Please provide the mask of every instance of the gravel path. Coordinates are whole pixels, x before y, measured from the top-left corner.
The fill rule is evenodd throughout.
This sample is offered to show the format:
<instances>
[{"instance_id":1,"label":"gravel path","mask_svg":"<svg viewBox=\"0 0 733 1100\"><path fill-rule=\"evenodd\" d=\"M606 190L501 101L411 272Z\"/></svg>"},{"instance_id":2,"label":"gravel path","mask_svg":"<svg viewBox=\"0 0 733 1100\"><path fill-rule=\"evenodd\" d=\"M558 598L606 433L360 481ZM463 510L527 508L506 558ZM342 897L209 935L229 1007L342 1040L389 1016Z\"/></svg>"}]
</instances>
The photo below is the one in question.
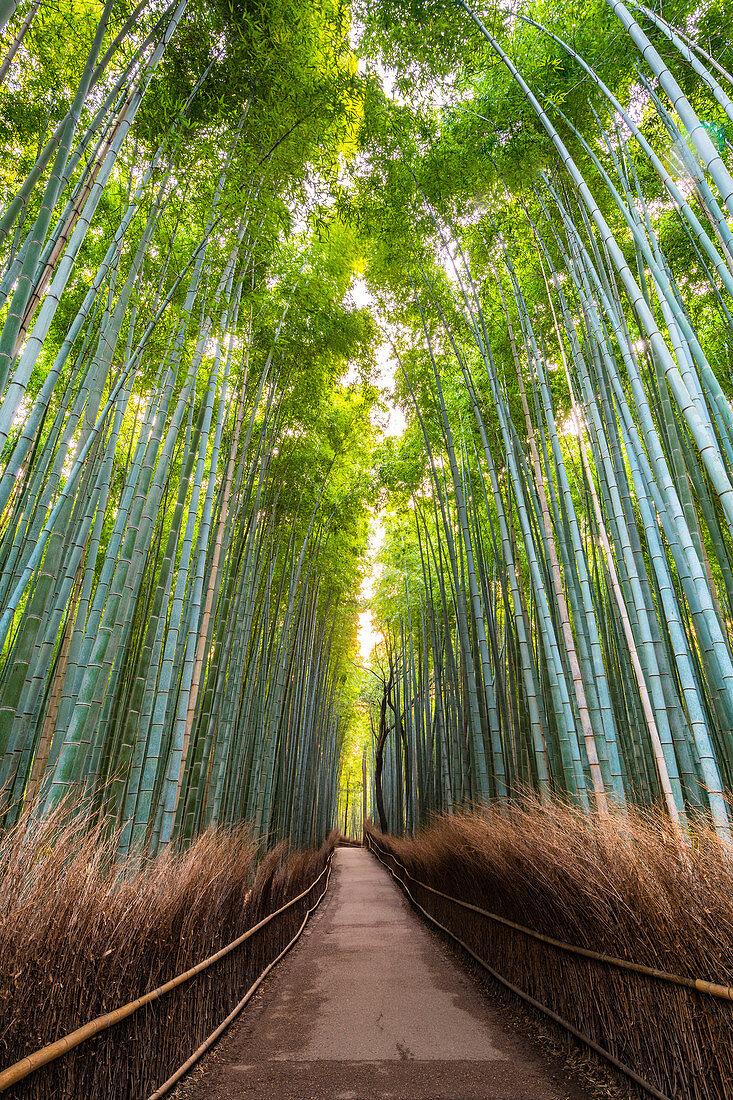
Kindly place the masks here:
<instances>
[{"instance_id":1,"label":"gravel path","mask_svg":"<svg viewBox=\"0 0 733 1100\"><path fill-rule=\"evenodd\" d=\"M309 1098L341 1100L590 1100L589 1094L568 1079L561 1065L542 1055L507 1024L505 1014L485 996L411 910L383 868L364 849L337 849L329 893L296 947L276 969L225 1038L175 1094L183 1100L305 1100Z\"/></svg>"}]
</instances>

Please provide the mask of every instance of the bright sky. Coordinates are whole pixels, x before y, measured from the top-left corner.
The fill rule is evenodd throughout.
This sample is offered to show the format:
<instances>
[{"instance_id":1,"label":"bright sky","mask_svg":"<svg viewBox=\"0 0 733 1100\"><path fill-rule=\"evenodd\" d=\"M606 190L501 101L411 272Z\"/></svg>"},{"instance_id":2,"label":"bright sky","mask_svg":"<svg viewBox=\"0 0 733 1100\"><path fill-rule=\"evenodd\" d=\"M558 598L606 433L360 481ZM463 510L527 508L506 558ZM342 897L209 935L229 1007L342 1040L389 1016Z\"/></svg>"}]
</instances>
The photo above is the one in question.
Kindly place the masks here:
<instances>
[{"instance_id":1,"label":"bright sky","mask_svg":"<svg viewBox=\"0 0 733 1100\"><path fill-rule=\"evenodd\" d=\"M360 593L361 600L372 601L376 579L375 566L375 558L383 542L384 534L379 514L375 512L373 516L369 542L370 562L369 571L363 581ZM371 609L367 607L358 617L358 640L361 664L367 665L373 649L381 637L379 632L375 631Z\"/></svg>"},{"instance_id":2,"label":"bright sky","mask_svg":"<svg viewBox=\"0 0 733 1100\"><path fill-rule=\"evenodd\" d=\"M376 566L375 559L382 545L384 533L379 513L375 510L372 517L369 545L370 564L368 572L363 581L360 593L361 600L372 601L376 579ZM377 374L376 383L389 396L393 391L397 364L393 357L388 343L384 342L377 349ZM381 636L374 628L371 610L368 606L359 616L358 639L361 663L366 665L374 647ZM387 398L387 418L380 418L380 425L387 436L399 436L404 432L406 421L401 409ZM374 302L363 280L357 280L351 290L357 307L373 306Z\"/></svg>"}]
</instances>

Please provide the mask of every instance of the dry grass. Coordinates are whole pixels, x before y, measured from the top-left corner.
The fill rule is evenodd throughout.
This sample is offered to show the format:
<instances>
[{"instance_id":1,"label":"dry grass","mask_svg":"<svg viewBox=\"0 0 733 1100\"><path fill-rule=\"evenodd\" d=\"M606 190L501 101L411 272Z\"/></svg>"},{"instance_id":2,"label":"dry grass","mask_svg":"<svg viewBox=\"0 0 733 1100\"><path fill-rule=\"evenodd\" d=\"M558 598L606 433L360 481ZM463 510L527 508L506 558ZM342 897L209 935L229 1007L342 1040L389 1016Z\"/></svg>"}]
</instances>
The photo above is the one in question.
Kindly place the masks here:
<instances>
[{"instance_id":1,"label":"dry grass","mask_svg":"<svg viewBox=\"0 0 733 1100\"><path fill-rule=\"evenodd\" d=\"M303 889L319 874L335 841L331 838L321 850L288 855L281 845L258 863L258 847L248 830L207 831L183 854L166 853L143 867L113 863L114 840L106 839L78 807L67 806L38 821L29 815L0 841L0 1066L6 1066L86 1022L151 990L219 949ZM223 1019L262 969L289 941L318 892L314 892L212 968L59 1061L31 1075L5 1095L20 1098L83 1097L87 1100L145 1097L178 1066Z\"/></svg>"},{"instance_id":2,"label":"dry grass","mask_svg":"<svg viewBox=\"0 0 733 1100\"><path fill-rule=\"evenodd\" d=\"M733 859L704 825L695 829L689 846L680 847L667 823L654 815L637 813L604 821L557 802L546 804L530 799L523 804L442 817L417 837L397 839L373 833L415 876L441 890L560 940L667 971L733 986ZM574 1024L665 1094L676 1100L729 1100L733 1093L733 1004L563 952L415 888L415 897L434 917L453 931L508 980Z\"/></svg>"}]
</instances>

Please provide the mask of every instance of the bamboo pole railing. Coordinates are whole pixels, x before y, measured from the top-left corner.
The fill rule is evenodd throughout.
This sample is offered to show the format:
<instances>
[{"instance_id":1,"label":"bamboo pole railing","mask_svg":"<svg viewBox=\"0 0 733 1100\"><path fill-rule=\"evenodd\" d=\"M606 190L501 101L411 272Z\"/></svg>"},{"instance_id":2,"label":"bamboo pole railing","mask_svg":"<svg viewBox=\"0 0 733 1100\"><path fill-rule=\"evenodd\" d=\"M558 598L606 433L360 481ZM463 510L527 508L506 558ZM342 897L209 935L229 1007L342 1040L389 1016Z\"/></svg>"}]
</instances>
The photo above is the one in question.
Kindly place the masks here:
<instances>
[{"instance_id":1,"label":"bamboo pole railing","mask_svg":"<svg viewBox=\"0 0 733 1100\"><path fill-rule=\"evenodd\" d=\"M429 913L415 898L407 886L396 873L381 857L376 844L368 837L369 848L399 883L411 901L433 924L457 943L484 969L503 985L533 1007L540 1011L573 1035L609 1062L656 1100L671 1100L668 1096L658 1090L605 1048L601 1046L567 1020L517 986L510 982L483 959L463 940ZM395 857L390 857L398 863ZM459 900L451 898L452 902Z\"/></svg>"},{"instance_id":2,"label":"bamboo pole railing","mask_svg":"<svg viewBox=\"0 0 733 1100\"><path fill-rule=\"evenodd\" d=\"M330 878L332 858L328 859L326 881L323 890L314 905L306 911L303 921L294 936L280 953L267 965L232 1011L177 1070L150 1096L148 1100L159 1100L170 1092L177 1083L206 1053L241 1012L269 973L286 954L291 950L302 934L310 916L318 906L327 892ZM315 881L309 889L314 889Z\"/></svg>"},{"instance_id":3,"label":"bamboo pole railing","mask_svg":"<svg viewBox=\"0 0 733 1100\"><path fill-rule=\"evenodd\" d=\"M400 885L414 906L435 926L457 943L486 971L503 986L559 1025L617 1069L655 1100L670 1100L669 1096L662 1092L572 1023L510 981L494 968L454 932L439 921L418 902L404 880L380 853L380 845L366 832L367 846ZM723 1000L733 1001L733 989L720 984L673 974L557 940L438 890L416 878L391 852L385 851L385 855L401 868L412 883L454 904L569 953L592 959L623 970L632 971Z\"/></svg>"},{"instance_id":4,"label":"bamboo pole railing","mask_svg":"<svg viewBox=\"0 0 733 1100\"><path fill-rule=\"evenodd\" d=\"M422 888L457 905L533 938L569 953L596 960L618 968L628 970L684 987L724 1000L733 1001L733 987L727 986L697 978L690 978L663 971L634 962L557 940L521 924L445 893L419 880L390 852L384 853L402 868L409 879ZM369 843L379 847L367 834Z\"/></svg>"},{"instance_id":5,"label":"bamboo pole railing","mask_svg":"<svg viewBox=\"0 0 733 1100\"><path fill-rule=\"evenodd\" d=\"M128 1003L100 1016L18 1061L0 1072L0 1092L4 1092L37 1070L62 1057L83 1043L128 1018L145 1006L154 1002L212 966L240 946L272 921L308 895L330 870L332 857L330 856L320 875L305 890L271 913L223 948L155 989ZM283 952L268 967L235 1010L221 1026L221 1031L244 1005L266 974L285 952ZM199 1057L205 1052L200 1048L196 1053ZM209 1045L215 1040L209 1036L210 1040ZM222 1033L217 1029L216 1035Z\"/></svg>"}]
</instances>

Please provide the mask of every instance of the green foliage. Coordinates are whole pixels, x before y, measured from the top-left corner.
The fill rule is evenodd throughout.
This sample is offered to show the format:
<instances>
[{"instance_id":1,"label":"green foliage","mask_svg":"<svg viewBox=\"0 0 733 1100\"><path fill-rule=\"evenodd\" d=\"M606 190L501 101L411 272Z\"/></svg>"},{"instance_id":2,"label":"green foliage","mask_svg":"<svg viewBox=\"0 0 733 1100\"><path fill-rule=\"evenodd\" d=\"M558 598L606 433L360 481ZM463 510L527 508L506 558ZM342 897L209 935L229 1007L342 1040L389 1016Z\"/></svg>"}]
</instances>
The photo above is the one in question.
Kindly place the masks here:
<instances>
[{"instance_id":1,"label":"green foliage","mask_svg":"<svg viewBox=\"0 0 733 1100\"><path fill-rule=\"evenodd\" d=\"M339 0L195 0L178 7L115 5L95 55L98 8L79 0L44 0L24 30L25 4L7 26L2 45L21 42L0 88L6 155L0 174L0 447L0 635L0 810L10 821L20 800L48 781L50 803L85 780L111 784L97 799L99 818L125 826L123 849L189 839L210 821L252 818L258 831L312 840L329 825L345 782L351 791L375 702L352 667L371 510L383 510L385 535L375 609L397 671L394 734L386 746L392 820L413 827L432 808L516 792L527 782L577 797L664 799L672 815L700 806L721 824L720 800L733 772L727 737L733 715L733 519L731 399L733 240L724 208L732 107L687 62L661 26L639 14L657 55L633 53L624 25L606 1L527 0L516 11L431 0L363 0L352 11ZM687 6L673 14L727 65L726 5ZM380 435L377 365L388 342L397 368L393 391L408 424L399 440ZM661 97L663 63L675 72L701 124L686 127ZM363 277L375 305L357 307L351 290Z\"/></svg>"}]
</instances>

